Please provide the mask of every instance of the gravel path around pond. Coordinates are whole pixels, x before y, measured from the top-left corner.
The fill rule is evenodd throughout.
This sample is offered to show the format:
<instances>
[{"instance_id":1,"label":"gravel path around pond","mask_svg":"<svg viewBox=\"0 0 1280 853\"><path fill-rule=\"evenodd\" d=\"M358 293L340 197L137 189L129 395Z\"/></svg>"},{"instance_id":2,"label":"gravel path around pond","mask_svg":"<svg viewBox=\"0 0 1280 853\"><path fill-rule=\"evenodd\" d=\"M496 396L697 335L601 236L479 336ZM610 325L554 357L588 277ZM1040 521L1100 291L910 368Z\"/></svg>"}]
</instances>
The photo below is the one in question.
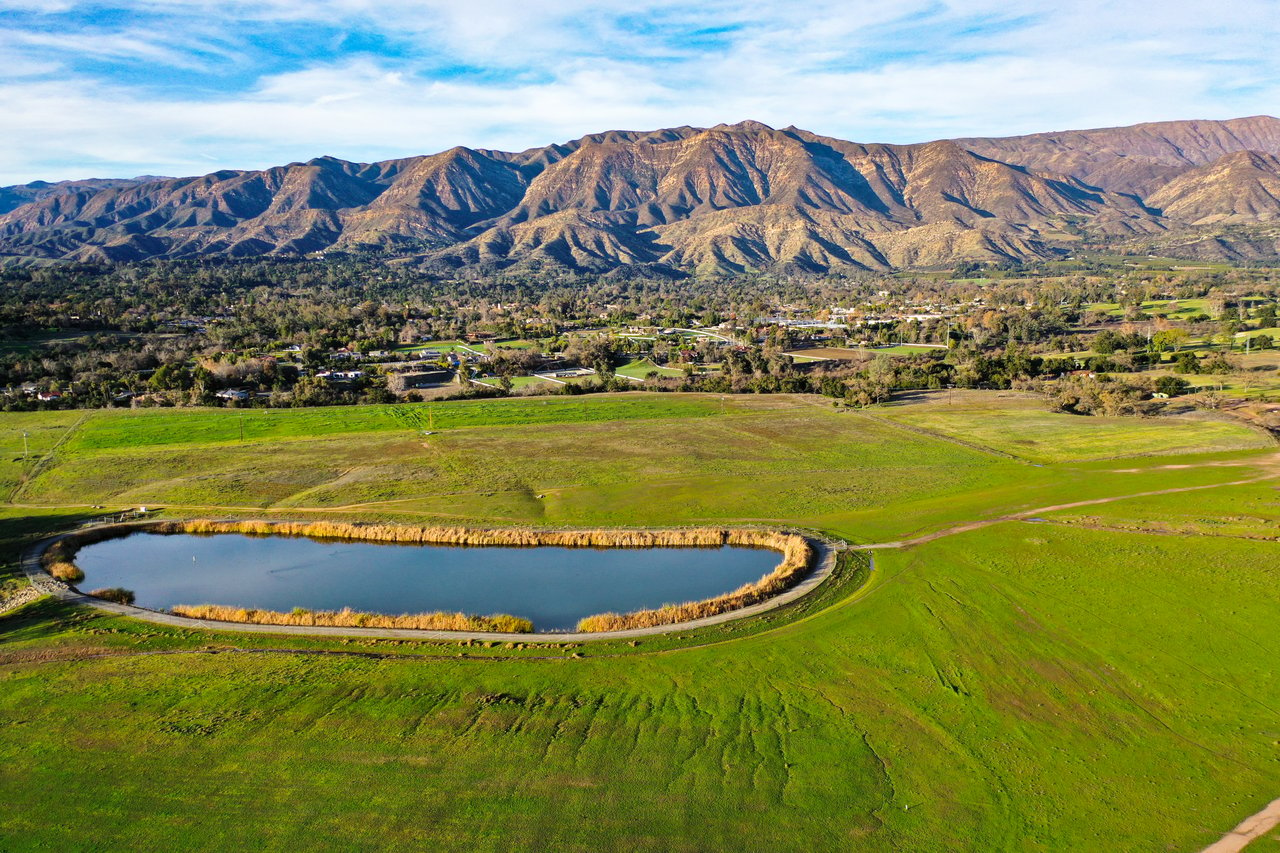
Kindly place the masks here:
<instances>
[{"instance_id":1,"label":"gravel path around pond","mask_svg":"<svg viewBox=\"0 0 1280 853\"><path fill-rule=\"evenodd\" d=\"M45 572L40 562L43 551L62 538L58 536L36 544L23 555L22 568L35 592L33 598L48 595L70 603L86 605L152 623L185 628L261 634L460 641L467 640L534 643L585 642L646 637L715 625L767 612L803 597L830 575L835 565L838 546L806 536L816 555L814 567L797 585L767 600L754 605L686 622L609 632L578 632L512 633L290 625L273 625L197 619L111 602L85 595Z\"/></svg>"},{"instance_id":2,"label":"gravel path around pond","mask_svg":"<svg viewBox=\"0 0 1280 853\"><path fill-rule=\"evenodd\" d=\"M54 537L36 544L23 557L22 568L34 589L65 601L90 606L153 623L187 628L262 634L464 641L469 640L511 642L584 642L645 637L721 624L772 610L804 596L829 576L835 565L837 550L867 551L905 548L1008 521L1027 521L1052 512L1131 499L1249 484L1275 478L1280 472L1280 454L1269 459L1263 474L1230 482L1163 489L1045 506L965 523L910 539L859 545L826 542L807 536L817 555L815 566L799 584L771 599L754 605L687 622L610 632L522 633L500 633L287 625L269 625L196 619L110 602L84 595L45 572L39 561L44 550L62 537Z\"/></svg>"}]
</instances>

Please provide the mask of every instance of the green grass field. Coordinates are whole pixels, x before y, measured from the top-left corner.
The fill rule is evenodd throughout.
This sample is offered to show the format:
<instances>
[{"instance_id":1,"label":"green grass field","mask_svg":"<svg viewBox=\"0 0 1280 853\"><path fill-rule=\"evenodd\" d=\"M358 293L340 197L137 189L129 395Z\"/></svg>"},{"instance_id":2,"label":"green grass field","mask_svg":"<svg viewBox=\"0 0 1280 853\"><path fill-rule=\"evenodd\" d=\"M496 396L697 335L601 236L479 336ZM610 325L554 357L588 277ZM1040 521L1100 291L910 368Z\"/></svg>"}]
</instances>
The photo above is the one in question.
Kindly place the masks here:
<instances>
[{"instance_id":1,"label":"green grass field","mask_svg":"<svg viewBox=\"0 0 1280 853\"><path fill-rule=\"evenodd\" d=\"M907 548L846 556L832 580L802 602L757 618L630 643L512 647L392 640L329 640L183 631L42 600L0 618L0 849L262 849L605 850L1199 850L1280 794L1280 680L1275 679L1280 481L1275 442L1233 421L1197 419L1115 420L1056 415L1023 398L981 393L846 413L819 398L633 394L252 413L241 444L236 411L182 411L0 416L0 439L8 449L24 429L40 437L40 465L7 469L18 504L0 508L0 562L10 574L22 543L94 516L90 505L161 504L169 515L228 514L498 524L600 525L777 524L816 528L855 542L884 542L1085 500L1109 501L955 533Z\"/></svg>"},{"instance_id":2,"label":"green grass field","mask_svg":"<svg viewBox=\"0 0 1280 853\"><path fill-rule=\"evenodd\" d=\"M720 410L707 400L666 396L658 402L622 396L523 401L506 399L433 403L299 409L227 410L103 410L91 412L68 444L71 451L91 451L175 445L202 445L241 442L241 423L245 442L308 439L324 436L420 429L430 425L441 429L676 417L686 418L716 414ZM10 426L7 415L0 422L0 447L21 447L22 422ZM38 413L30 423L40 423ZM58 424L68 413L59 413Z\"/></svg>"},{"instance_id":3,"label":"green grass field","mask_svg":"<svg viewBox=\"0 0 1280 853\"><path fill-rule=\"evenodd\" d=\"M1164 317L1171 320L1185 320L1197 315L1208 312L1209 304L1206 299L1185 299L1183 300L1154 300L1144 301L1141 306L1142 311L1153 316ZM1098 311L1115 316L1124 316L1125 308L1116 303L1092 303L1085 306L1086 310Z\"/></svg>"},{"instance_id":4,"label":"green grass field","mask_svg":"<svg viewBox=\"0 0 1280 853\"><path fill-rule=\"evenodd\" d=\"M464 345L463 342L456 340L441 340L397 347L391 351L398 353L402 353L417 354L428 350L440 353L445 353L452 352Z\"/></svg>"},{"instance_id":5,"label":"green grass field","mask_svg":"<svg viewBox=\"0 0 1280 853\"><path fill-rule=\"evenodd\" d=\"M660 366L648 358L640 358L616 368L615 373L619 375L639 379L645 379L651 372L663 377L680 377L684 376L684 371L673 368Z\"/></svg>"},{"instance_id":6,"label":"green grass field","mask_svg":"<svg viewBox=\"0 0 1280 853\"><path fill-rule=\"evenodd\" d=\"M840 360L865 360L868 356L883 355L902 357L944 352L946 348L911 344L897 344L897 345L878 347L818 347L785 353L799 361L807 361L827 359Z\"/></svg>"},{"instance_id":7,"label":"green grass field","mask_svg":"<svg viewBox=\"0 0 1280 853\"><path fill-rule=\"evenodd\" d=\"M944 392L925 405L889 406L876 409L877 414L900 423L969 441L1039 463L1077 461L1152 454L1170 454L1257 448L1269 444L1269 439L1234 420L1224 419L1151 418L1147 419L1087 417L1050 413L1041 399L1014 393L980 392L952 395L952 403Z\"/></svg>"}]
</instances>

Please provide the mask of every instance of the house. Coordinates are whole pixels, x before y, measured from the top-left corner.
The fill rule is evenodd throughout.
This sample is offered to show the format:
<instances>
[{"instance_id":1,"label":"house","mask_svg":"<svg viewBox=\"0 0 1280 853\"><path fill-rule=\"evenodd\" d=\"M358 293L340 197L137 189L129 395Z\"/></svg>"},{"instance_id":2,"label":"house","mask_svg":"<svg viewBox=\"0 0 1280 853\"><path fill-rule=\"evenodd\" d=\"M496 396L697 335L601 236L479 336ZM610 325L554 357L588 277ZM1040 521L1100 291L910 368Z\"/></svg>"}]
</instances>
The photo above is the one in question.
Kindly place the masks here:
<instances>
[{"instance_id":1,"label":"house","mask_svg":"<svg viewBox=\"0 0 1280 853\"><path fill-rule=\"evenodd\" d=\"M215 396L219 399L231 401L244 401L249 399L250 395L248 391L237 389L227 389L216 392Z\"/></svg>"},{"instance_id":2,"label":"house","mask_svg":"<svg viewBox=\"0 0 1280 853\"><path fill-rule=\"evenodd\" d=\"M360 370L352 370L338 371L322 370L315 374L317 378L323 378L337 382L352 381L360 378L364 376L364 372Z\"/></svg>"},{"instance_id":3,"label":"house","mask_svg":"<svg viewBox=\"0 0 1280 853\"><path fill-rule=\"evenodd\" d=\"M55 391L42 391L36 395L38 400L43 401L55 401L61 399L63 395L59 392Z\"/></svg>"}]
</instances>

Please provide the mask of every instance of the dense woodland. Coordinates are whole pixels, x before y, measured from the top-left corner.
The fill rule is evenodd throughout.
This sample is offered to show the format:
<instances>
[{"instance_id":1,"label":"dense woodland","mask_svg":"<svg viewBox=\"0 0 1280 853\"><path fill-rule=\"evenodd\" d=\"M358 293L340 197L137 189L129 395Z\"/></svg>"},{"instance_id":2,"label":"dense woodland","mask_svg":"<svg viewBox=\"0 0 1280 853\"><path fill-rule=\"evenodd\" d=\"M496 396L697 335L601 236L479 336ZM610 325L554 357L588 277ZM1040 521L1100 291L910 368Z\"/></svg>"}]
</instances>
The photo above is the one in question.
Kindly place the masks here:
<instances>
[{"instance_id":1,"label":"dense woodland","mask_svg":"<svg viewBox=\"0 0 1280 853\"><path fill-rule=\"evenodd\" d=\"M444 361L420 368L454 371L458 380L435 396L511 394L511 381L545 358L595 369L593 381L560 387L560 394L644 388L732 393L817 392L857 406L885 400L893 390L981 387L1036 387L1045 380L1063 380L1049 394L1065 411L1135 413L1152 394L1173 396L1186 388L1165 375L1148 381L1110 380L1107 373L1133 375L1160 364L1181 374L1232 370L1231 344L1241 331L1273 329L1280 278L1272 268L1158 269L1100 263L962 268L939 274L823 276L765 275L671 279L529 275L449 276L373 257L343 256L333 258L228 260L7 268L0 272L0 380L6 409L166 405L289 406L386 402L405 398L396 363L413 359L396 349L435 340L518 339L537 342L522 349L493 348L485 363ZM867 352L864 358L808 365L783 354L807 346L874 346L911 343L942 345L932 352L901 359ZM659 334L644 344L624 341L613 332L636 328L725 328L737 345L727 346ZM717 370L684 369L683 376L651 376L642 384L613 377L613 367L636 355L665 366L716 364ZM1144 313L1143 302L1158 299L1198 300L1204 307L1173 322ZM1182 352L1191 337L1224 341L1224 354ZM494 388L465 381L481 371L501 379ZM358 377L332 379L354 359L362 361ZM1261 332L1248 343L1259 351L1275 345L1272 336ZM244 389L245 399L219 398L226 389ZM817 327L836 317L849 329Z\"/></svg>"}]
</instances>

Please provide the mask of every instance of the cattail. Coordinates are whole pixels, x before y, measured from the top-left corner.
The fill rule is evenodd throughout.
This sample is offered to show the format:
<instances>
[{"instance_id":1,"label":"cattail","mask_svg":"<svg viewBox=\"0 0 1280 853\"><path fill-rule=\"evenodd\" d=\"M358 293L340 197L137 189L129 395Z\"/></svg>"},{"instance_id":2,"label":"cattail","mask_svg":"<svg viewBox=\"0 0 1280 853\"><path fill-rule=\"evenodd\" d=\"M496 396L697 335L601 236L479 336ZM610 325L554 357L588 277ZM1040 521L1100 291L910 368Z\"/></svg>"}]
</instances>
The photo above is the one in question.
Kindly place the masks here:
<instances>
[{"instance_id":1,"label":"cattail","mask_svg":"<svg viewBox=\"0 0 1280 853\"><path fill-rule=\"evenodd\" d=\"M594 632L658 626L702 618L755 604L788 589L807 571L815 555L812 547L803 536L775 531L722 528L692 528L649 531L609 529L582 530L482 529L453 526L419 526L323 521L308 522L194 519L156 522L141 528L157 533L206 535L232 533L256 536L283 536L319 539L466 546L634 548L738 546L773 550L782 554L782 561L768 574L729 593L708 600L676 604L624 614L606 613L589 616L579 621L578 631ZM174 607L174 613L198 618L285 625L319 625L341 627L386 627L484 631L525 632L533 630L530 621L503 614L489 616L437 613L390 616L348 611L295 611L288 614L212 605ZM84 578L72 561L76 550L84 545L137 531L141 526L110 525L68 535L45 550L45 567L56 576L76 582Z\"/></svg>"}]
</instances>

